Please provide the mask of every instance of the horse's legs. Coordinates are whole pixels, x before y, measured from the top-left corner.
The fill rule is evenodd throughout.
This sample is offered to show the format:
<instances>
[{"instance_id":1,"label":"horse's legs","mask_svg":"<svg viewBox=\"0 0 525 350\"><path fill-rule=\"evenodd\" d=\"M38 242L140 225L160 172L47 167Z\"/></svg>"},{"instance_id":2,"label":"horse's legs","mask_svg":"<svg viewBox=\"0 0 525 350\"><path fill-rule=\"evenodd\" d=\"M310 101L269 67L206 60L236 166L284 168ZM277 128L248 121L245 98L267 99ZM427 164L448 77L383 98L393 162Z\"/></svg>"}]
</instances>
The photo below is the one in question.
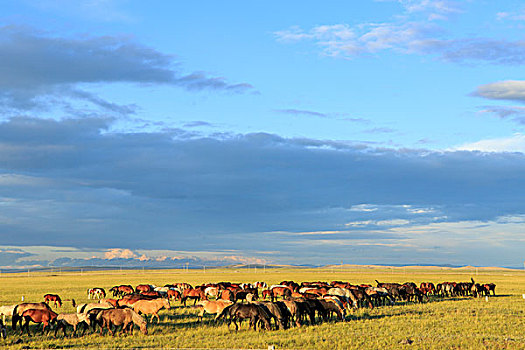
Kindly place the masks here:
<instances>
[{"instance_id":1,"label":"horse's legs","mask_svg":"<svg viewBox=\"0 0 525 350\"><path fill-rule=\"evenodd\" d=\"M27 316L25 319L25 324L21 325L21 334L23 334L23 329L26 328L27 334L30 336L31 335L29 329L29 319Z\"/></svg>"},{"instance_id":2,"label":"horse's legs","mask_svg":"<svg viewBox=\"0 0 525 350\"><path fill-rule=\"evenodd\" d=\"M102 325L100 325L100 335L103 335L104 326L105 327L107 326L107 322L104 318L102 321ZM109 329L109 326L108 327ZM94 329L95 331L95 328Z\"/></svg>"},{"instance_id":3,"label":"horse's legs","mask_svg":"<svg viewBox=\"0 0 525 350\"><path fill-rule=\"evenodd\" d=\"M152 317L152 324L153 322L153 317L156 316L158 321L157 323L159 324L160 322L160 318L157 312L156 311Z\"/></svg>"}]
</instances>

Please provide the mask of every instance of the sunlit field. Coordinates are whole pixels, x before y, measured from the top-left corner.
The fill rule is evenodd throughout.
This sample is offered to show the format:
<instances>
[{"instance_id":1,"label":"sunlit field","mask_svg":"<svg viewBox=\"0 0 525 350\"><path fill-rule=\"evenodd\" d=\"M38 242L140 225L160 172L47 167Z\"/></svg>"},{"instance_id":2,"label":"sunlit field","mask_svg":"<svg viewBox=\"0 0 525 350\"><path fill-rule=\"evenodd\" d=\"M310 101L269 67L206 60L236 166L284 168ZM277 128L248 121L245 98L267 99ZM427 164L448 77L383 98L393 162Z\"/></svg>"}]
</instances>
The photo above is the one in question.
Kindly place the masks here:
<instances>
[{"instance_id":1,"label":"sunlit field","mask_svg":"<svg viewBox=\"0 0 525 350\"><path fill-rule=\"evenodd\" d=\"M93 287L103 287L108 291L113 285L147 283L159 286L176 282L187 282L193 285L220 281L243 282L266 281L270 286L283 280L306 281L326 281L341 280L356 284L368 283L375 286L376 279L382 282L420 282L470 281L471 276L477 283L496 283L496 296L477 298L468 297L444 298L433 297L422 303L397 303L393 306L383 306L372 309L363 308L347 313L346 322L333 321L284 330L258 331L249 330L245 321L238 332L224 324L215 324L213 315L208 315L201 324L197 322L197 309L172 301L172 310L160 310L161 324L148 324L148 335L142 335L136 327L133 335L104 336L88 333L82 337L63 337L61 331L55 339L53 330L45 336L40 334L40 326L31 326L32 337L13 332L8 320L8 338L0 341L0 346L11 349L34 348L183 348L266 349L272 345L277 349L370 349L413 348L436 349L452 348L471 349L490 349L525 348L525 300L522 296L525 292L525 272L516 270L426 268L344 267L319 269L279 268L245 268L233 269L129 271L30 273L10 274L2 273L0 277L0 305L20 303L23 297L25 302L40 302L46 293L57 293L65 300L75 299L78 304L88 302L86 290ZM71 301L65 301L61 308L52 307L58 314L75 312Z\"/></svg>"}]
</instances>

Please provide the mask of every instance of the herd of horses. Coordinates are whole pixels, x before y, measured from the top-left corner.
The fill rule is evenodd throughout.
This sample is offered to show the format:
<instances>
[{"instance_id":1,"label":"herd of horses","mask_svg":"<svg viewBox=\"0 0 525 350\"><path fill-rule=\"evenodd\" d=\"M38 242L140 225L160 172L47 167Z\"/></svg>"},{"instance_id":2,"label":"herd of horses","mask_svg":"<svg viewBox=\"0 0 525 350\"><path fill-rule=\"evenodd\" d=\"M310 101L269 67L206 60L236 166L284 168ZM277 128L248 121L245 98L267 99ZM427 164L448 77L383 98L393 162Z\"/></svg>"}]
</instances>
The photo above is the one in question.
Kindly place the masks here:
<instances>
[{"instance_id":1,"label":"herd of horses","mask_svg":"<svg viewBox=\"0 0 525 350\"><path fill-rule=\"evenodd\" d=\"M324 282L322 281L298 283L294 281L283 281L277 285L268 286L265 282L245 283L220 282L193 286L187 283L174 283L159 287L148 284L140 284L134 288L130 285L120 285L110 288L108 296L104 288L96 287L87 290L88 303L78 304L71 298L75 313L57 313L51 309L50 302L54 303L55 308L62 306L62 300L58 294L45 294L43 302L25 303L0 307L0 333L4 338L8 335L5 323L6 316L11 318L12 331L16 331L19 325L21 334L25 332L30 335L29 322L42 324L42 333L48 332L53 325L55 337L61 329L65 337L67 328L73 328L72 335L76 336L77 326L83 326L82 335L89 329L96 333L98 327L101 335L107 328L107 333L114 335L119 328L121 333L132 334L135 324L143 334L148 334L147 323L153 323L155 318L160 323L159 311L163 309L171 310L171 303L178 301L185 306L188 300L193 300L192 308L198 309L198 319L201 323L205 314L215 314L215 321L224 320L230 329L231 322L238 331L238 323L248 318L250 329L287 329L293 327L330 321L335 317L338 321L346 321L347 311L359 308L371 308L399 303L428 301L430 297L438 298L495 295L495 284L478 284L472 278L470 282L446 282L435 284L426 281L417 286L414 282L401 283L383 283L376 280L376 286L365 284L357 285L341 281ZM146 316L151 316L149 322Z\"/></svg>"}]
</instances>

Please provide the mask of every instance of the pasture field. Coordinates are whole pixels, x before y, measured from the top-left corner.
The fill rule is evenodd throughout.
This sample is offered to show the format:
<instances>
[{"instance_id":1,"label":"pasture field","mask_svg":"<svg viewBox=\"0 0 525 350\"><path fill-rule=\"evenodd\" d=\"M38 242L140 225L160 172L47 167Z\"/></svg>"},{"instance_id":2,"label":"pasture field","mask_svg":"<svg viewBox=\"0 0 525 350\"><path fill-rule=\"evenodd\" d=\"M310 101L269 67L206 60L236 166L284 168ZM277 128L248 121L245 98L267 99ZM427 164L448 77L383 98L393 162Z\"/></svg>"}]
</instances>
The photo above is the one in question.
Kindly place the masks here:
<instances>
[{"instance_id":1,"label":"pasture field","mask_svg":"<svg viewBox=\"0 0 525 350\"><path fill-rule=\"evenodd\" d=\"M45 293L57 293L64 299L74 298L78 303L88 302L86 290L92 287L103 287L107 290L114 285L150 283L160 286L168 283L185 282L196 284L221 281L244 282L264 281L269 284L276 284L283 280L306 281L323 281L342 280L356 284L367 283L374 285L376 279L382 282L419 282L469 281L472 276L479 283L496 283L496 297L482 298L431 298L429 302L403 304L351 311L347 316L347 322L330 322L285 330L259 331L248 330L246 321L238 332L229 331L226 324L214 325L213 316L206 317L203 323L197 323L197 309L181 306L179 302L172 302L172 310L161 310L161 324L148 325L149 335L142 335L136 328L133 336L101 336L97 333L74 338L59 335L56 339L51 332L43 337L34 325L31 329L33 336L15 334L8 323L8 338L0 341L0 347L8 349L37 348L180 348L267 349L270 344L278 349L525 349L525 300L522 296L525 292L525 272L520 270L423 268L353 267L335 267L320 269L284 268L260 269L236 269L178 270L79 272L0 274L0 305L19 303L22 297L29 302L42 301ZM62 308L52 308L59 313L74 312L71 302L65 301Z\"/></svg>"}]
</instances>

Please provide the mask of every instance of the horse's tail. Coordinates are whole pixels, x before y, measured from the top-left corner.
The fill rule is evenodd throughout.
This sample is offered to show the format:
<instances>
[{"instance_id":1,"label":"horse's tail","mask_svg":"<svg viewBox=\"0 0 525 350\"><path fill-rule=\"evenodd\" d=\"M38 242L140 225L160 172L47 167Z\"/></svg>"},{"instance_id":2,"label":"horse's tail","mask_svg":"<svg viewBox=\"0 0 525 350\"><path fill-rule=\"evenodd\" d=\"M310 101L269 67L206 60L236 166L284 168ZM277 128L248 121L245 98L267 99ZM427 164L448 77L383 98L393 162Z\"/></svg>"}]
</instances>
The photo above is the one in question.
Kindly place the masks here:
<instances>
[{"instance_id":1,"label":"horse's tail","mask_svg":"<svg viewBox=\"0 0 525 350\"><path fill-rule=\"evenodd\" d=\"M13 308L12 323L12 328L14 332L16 329L16 325L20 317L19 318L18 311L18 306L20 305L16 305L14 309Z\"/></svg>"},{"instance_id":2,"label":"horse's tail","mask_svg":"<svg viewBox=\"0 0 525 350\"><path fill-rule=\"evenodd\" d=\"M222 319L220 318L225 318L234 304L233 304L224 308L221 313L216 316L215 319L216 321Z\"/></svg>"}]
</instances>

